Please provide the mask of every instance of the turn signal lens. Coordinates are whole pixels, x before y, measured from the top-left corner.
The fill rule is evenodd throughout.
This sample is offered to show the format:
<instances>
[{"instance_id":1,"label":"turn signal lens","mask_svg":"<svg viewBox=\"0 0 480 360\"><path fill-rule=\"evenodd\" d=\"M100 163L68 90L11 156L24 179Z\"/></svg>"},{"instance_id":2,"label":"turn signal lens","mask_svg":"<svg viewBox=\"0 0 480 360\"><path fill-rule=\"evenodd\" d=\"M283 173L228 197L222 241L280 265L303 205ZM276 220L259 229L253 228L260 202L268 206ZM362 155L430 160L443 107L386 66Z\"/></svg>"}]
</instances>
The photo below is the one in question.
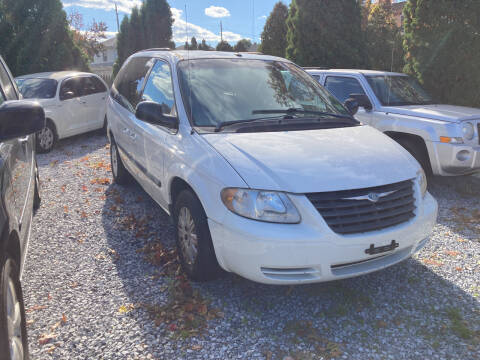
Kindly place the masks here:
<instances>
[{"instance_id":1,"label":"turn signal lens","mask_svg":"<svg viewBox=\"0 0 480 360\"><path fill-rule=\"evenodd\" d=\"M463 144L463 139L459 137L450 137L440 136L440 142L443 143L461 144Z\"/></svg>"}]
</instances>

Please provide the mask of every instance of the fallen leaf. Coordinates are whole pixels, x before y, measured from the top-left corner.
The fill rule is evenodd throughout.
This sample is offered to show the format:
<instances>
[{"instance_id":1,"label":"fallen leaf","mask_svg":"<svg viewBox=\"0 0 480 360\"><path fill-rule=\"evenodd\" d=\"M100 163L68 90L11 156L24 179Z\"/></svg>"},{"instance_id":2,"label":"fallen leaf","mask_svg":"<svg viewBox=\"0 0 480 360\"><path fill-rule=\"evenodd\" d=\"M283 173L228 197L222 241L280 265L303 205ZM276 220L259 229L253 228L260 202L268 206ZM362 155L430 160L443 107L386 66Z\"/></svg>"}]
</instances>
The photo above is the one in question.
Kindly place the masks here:
<instances>
[{"instance_id":1,"label":"fallen leaf","mask_svg":"<svg viewBox=\"0 0 480 360\"><path fill-rule=\"evenodd\" d=\"M70 286L71 288L75 288L79 286L78 282L75 281L71 283Z\"/></svg>"},{"instance_id":2,"label":"fallen leaf","mask_svg":"<svg viewBox=\"0 0 480 360\"><path fill-rule=\"evenodd\" d=\"M58 164L58 160L55 160L49 163L50 167L53 167Z\"/></svg>"},{"instance_id":3,"label":"fallen leaf","mask_svg":"<svg viewBox=\"0 0 480 360\"><path fill-rule=\"evenodd\" d=\"M65 314L62 314L62 320L61 320L64 325L67 321L67 318Z\"/></svg>"},{"instance_id":4,"label":"fallen leaf","mask_svg":"<svg viewBox=\"0 0 480 360\"><path fill-rule=\"evenodd\" d=\"M82 189L84 192L88 192L88 190L87 186L83 185L82 184Z\"/></svg>"},{"instance_id":5,"label":"fallen leaf","mask_svg":"<svg viewBox=\"0 0 480 360\"><path fill-rule=\"evenodd\" d=\"M84 211L82 211L81 214L81 218L87 218L88 216L86 212Z\"/></svg>"},{"instance_id":6,"label":"fallen leaf","mask_svg":"<svg viewBox=\"0 0 480 360\"><path fill-rule=\"evenodd\" d=\"M445 252L447 255L455 257L459 255L461 253L457 251L445 251Z\"/></svg>"},{"instance_id":7,"label":"fallen leaf","mask_svg":"<svg viewBox=\"0 0 480 360\"><path fill-rule=\"evenodd\" d=\"M61 187L61 191L64 192L66 191L66 185L62 185Z\"/></svg>"},{"instance_id":8,"label":"fallen leaf","mask_svg":"<svg viewBox=\"0 0 480 360\"><path fill-rule=\"evenodd\" d=\"M42 310L46 308L48 307L45 305L36 305L34 306L33 306L26 310L27 314L28 313L33 311Z\"/></svg>"},{"instance_id":9,"label":"fallen leaf","mask_svg":"<svg viewBox=\"0 0 480 360\"><path fill-rule=\"evenodd\" d=\"M53 353L53 352L56 348L57 346L56 345L52 345L47 351L49 354Z\"/></svg>"},{"instance_id":10,"label":"fallen leaf","mask_svg":"<svg viewBox=\"0 0 480 360\"><path fill-rule=\"evenodd\" d=\"M119 313L123 314L127 313L131 311L135 308L133 304L127 304L125 305L121 305L118 310Z\"/></svg>"},{"instance_id":11,"label":"fallen leaf","mask_svg":"<svg viewBox=\"0 0 480 360\"><path fill-rule=\"evenodd\" d=\"M39 339L39 345L44 345L48 343L52 340L56 338L57 336L56 334L52 333L48 334L42 334Z\"/></svg>"},{"instance_id":12,"label":"fallen leaf","mask_svg":"<svg viewBox=\"0 0 480 360\"><path fill-rule=\"evenodd\" d=\"M191 349L195 351L198 351L202 349L203 347L202 345L196 344L192 346Z\"/></svg>"}]
</instances>

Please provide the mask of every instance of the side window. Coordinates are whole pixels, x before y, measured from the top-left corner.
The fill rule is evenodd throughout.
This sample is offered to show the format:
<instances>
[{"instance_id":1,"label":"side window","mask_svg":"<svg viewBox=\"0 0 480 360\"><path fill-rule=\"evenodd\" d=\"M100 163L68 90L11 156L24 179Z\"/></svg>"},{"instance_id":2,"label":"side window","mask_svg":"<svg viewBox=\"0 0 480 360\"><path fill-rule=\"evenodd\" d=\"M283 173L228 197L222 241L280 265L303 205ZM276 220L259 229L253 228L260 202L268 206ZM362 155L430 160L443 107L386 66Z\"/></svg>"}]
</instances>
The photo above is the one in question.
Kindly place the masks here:
<instances>
[{"instance_id":1,"label":"side window","mask_svg":"<svg viewBox=\"0 0 480 360\"><path fill-rule=\"evenodd\" d=\"M175 111L173 90L170 67L169 67L168 63L161 61L157 61L152 70L145 86L142 98L143 101L152 101L162 105L163 113L166 114L173 114Z\"/></svg>"},{"instance_id":2,"label":"side window","mask_svg":"<svg viewBox=\"0 0 480 360\"><path fill-rule=\"evenodd\" d=\"M76 77L78 78L72 78L64 80L62 83L59 96L60 100L67 100L81 96L81 78Z\"/></svg>"},{"instance_id":3,"label":"side window","mask_svg":"<svg viewBox=\"0 0 480 360\"><path fill-rule=\"evenodd\" d=\"M114 86L120 96L116 98L125 107L132 112L134 112L136 106L140 100L141 93L146 75L154 61L152 58L136 57L130 60L121 70L114 82Z\"/></svg>"},{"instance_id":4,"label":"side window","mask_svg":"<svg viewBox=\"0 0 480 360\"><path fill-rule=\"evenodd\" d=\"M81 96L85 96L93 94L97 93L96 92L96 87L94 82L93 81L92 77L82 77L81 80Z\"/></svg>"},{"instance_id":5,"label":"side window","mask_svg":"<svg viewBox=\"0 0 480 360\"><path fill-rule=\"evenodd\" d=\"M94 76L91 77L91 78L95 86L95 91L96 93L100 93L107 92L107 89L103 82L98 78Z\"/></svg>"},{"instance_id":6,"label":"side window","mask_svg":"<svg viewBox=\"0 0 480 360\"><path fill-rule=\"evenodd\" d=\"M342 103L347 99L348 99L350 94L365 94L365 93L360 83L356 79L349 77L331 76L326 77L325 87Z\"/></svg>"},{"instance_id":7,"label":"side window","mask_svg":"<svg viewBox=\"0 0 480 360\"><path fill-rule=\"evenodd\" d=\"M4 94L7 100L17 100L18 98L13 84L6 70L0 61L0 85L2 85L3 91Z\"/></svg>"}]
</instances>

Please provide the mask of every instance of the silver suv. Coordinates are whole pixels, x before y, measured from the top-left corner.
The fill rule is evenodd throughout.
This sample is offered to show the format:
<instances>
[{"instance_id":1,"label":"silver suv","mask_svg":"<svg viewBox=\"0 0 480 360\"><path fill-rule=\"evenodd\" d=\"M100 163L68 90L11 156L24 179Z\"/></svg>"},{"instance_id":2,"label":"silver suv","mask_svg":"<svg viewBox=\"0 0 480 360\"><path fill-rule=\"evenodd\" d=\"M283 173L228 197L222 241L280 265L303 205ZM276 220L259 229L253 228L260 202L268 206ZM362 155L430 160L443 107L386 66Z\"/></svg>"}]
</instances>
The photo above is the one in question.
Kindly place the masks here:
<instances>
[{"instance_id":1,"label":"silver suv","mask_svg":"<svg viewBox=\"0 0 480 360\"><path fill-rule=\"evenodd\" d=\"M427 174L442 175L460 175L480 172L480 109L449 105L439 104L413 79L406 74L366 70L328 70L309 68L305 69L333 94L343 104L348 98L354 98L360 107L355 116L363 123L373 126L398 142L418 160Z\"/></svg>"}]
</instances>

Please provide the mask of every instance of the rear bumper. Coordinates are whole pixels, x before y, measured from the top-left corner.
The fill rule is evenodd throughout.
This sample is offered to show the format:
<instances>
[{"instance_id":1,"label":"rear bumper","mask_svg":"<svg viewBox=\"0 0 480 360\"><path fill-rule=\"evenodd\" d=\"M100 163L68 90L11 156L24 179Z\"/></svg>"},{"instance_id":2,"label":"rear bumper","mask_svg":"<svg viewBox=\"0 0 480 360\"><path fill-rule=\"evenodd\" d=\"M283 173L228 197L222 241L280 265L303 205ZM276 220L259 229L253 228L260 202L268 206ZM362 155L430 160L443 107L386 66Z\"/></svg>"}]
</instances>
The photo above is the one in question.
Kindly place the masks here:
<instances>
[{"instance_id":1,"label":"rear bumper","mask_svg":"<svg viewBox=\"0 0 480 360\"><path fill-rule=\"evenodd\" d=\"M432 141L433 151L435 158L436 166L431 165L436 175L462 175L474 173L480 171L480 146L445 144L447 143L433 142Z\"/></svg>"},{"instance_id":2,"label":"rear bumper","mask_svg":"<svg viewBox=\"0 0 480 360\"><path fill-rule=\"evenodd\" d=\"M265 223L249 220L229 213L221 224L209 219L210 231L219 263L225 269L257 282L272 284L293 284L321 282L357 276L386 268L407 258L424 246L436 221L438 207L436 202L428 192L418 209L415 218L403 224L386 229L362 234L348 235L340 235L333 232L305 197L296 196L292 199L302 215L302 222L294 225ZM364 253L373 243L375 247L389 245L393 239L400 244L395 250L372 256Z\"/></svg>"}]
</instances>

